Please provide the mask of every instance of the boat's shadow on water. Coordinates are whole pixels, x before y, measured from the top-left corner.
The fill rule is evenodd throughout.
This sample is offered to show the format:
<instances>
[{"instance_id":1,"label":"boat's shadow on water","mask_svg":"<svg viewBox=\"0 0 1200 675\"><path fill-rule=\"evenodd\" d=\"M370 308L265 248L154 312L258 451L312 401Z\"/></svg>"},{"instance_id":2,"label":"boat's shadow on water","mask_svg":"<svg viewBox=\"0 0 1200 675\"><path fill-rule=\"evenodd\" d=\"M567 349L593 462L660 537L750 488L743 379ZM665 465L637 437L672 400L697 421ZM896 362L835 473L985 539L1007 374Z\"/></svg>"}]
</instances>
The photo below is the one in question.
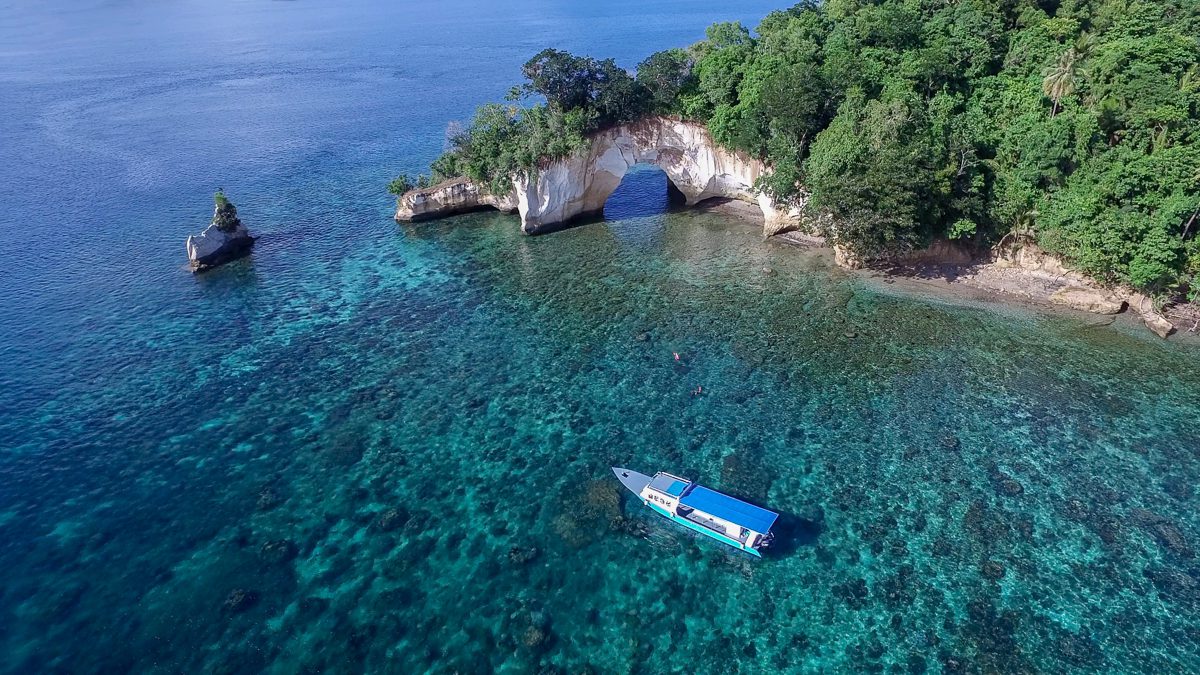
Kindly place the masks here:
<instances>
[{"instance_id":1,"label":"boat's shadow on water","mask_svg":"<svg viewBox=\"0 0 1200 675\"><path fill-rule=\"evenodd\" d=\"M801 548L815 546L823 530L823 523L821 519L814 520L787 513L781 513L773 529L775 536L770 548L764 552L764 558L769 559L781 558L794 554Z\"/></svg>"}]
</instances>

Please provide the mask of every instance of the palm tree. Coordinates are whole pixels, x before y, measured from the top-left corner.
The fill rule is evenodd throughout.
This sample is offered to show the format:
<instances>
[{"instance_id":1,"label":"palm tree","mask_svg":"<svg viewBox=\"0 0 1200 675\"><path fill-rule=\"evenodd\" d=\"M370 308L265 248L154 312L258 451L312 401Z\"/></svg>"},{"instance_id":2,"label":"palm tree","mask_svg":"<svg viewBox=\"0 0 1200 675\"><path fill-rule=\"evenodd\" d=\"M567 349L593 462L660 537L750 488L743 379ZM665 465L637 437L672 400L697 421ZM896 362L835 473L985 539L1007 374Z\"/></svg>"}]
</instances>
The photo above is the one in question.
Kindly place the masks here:
<instances>
[{"instance_id":1,"label":"palm tree","mask_svg":"<svg viewBox=\"0 0 1200 675\"><path fill-rule=\"evenodd\" d=\"M1200 206L1199 204L1189 219L1185 224L1183 228L1181 238L1186 239L1192 226L1200 215ZM1194 185L1198 188L1200 188L1200 169L1197 169L1193 179Z\"/></svg>"},{"instance_id":2,"label":"palm tree","mask_svg":"<svg viewBox=\"0 0 1200 675\"><path fill-rule=\"evenodd\" d=\"M1074 93L1080 72L1077 67L1079 54L1074 47L1061 54L1056 64L1044 69L1043 91L1053 102L1051 115L1052 119L1058 110L1061 99Z\"/></svg>"},{"instance_id":3,"label":"palm tree","mask_svg":"<svg viewBox=\"0 0 1200 675\"><path fill-rule=\"evenodd\" d=\"M1010 245L1013 251L1035 241L1037 212L1036 210L1031 209L1018 216L1010 231L1006 233L996 245L994 250L1003 251L1006 244L1011 239Z\"/></svg>"}]
</instances>

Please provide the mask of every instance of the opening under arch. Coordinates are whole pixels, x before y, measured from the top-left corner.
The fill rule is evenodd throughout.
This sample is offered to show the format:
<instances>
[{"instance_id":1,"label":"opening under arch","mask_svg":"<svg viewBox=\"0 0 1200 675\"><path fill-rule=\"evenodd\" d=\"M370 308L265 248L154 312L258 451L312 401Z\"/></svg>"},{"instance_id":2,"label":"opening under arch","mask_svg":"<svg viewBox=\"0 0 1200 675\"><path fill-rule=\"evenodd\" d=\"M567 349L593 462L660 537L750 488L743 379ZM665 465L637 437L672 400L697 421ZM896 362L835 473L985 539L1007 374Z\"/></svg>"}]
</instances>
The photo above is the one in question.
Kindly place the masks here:
<instances>
[{"instance_id":1,"label":"opening under arch","mask_svg":"<svg viewBox=\"0 0 1200 675\"><path fill-rule=\"evenodd\" d=\"M622 178L620 183L604 203L604 219L612 221L646 217L662 214L686 204L686 197L670 179L662 169L652 163L637 163L630 167Z\"/></svg>"}]
</instances>

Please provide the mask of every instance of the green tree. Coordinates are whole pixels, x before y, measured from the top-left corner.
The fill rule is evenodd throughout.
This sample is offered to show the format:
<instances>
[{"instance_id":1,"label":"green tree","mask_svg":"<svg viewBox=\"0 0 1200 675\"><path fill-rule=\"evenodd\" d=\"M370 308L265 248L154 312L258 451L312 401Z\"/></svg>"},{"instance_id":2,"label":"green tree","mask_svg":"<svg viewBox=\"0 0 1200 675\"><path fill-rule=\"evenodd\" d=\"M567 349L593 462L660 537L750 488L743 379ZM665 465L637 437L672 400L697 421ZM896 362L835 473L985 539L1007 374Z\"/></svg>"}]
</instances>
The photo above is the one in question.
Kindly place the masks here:
<instances>
[{"instance_id":1,"label":"green tree","mask_svg":"<svg viewBox=\"0 0 1200 675\"><path fill-rule=\"evenodd\" d=\"M810 206L821 217L827 237L863 257L869 258L893 251L910 249L926 241L931 233L929 225L939 220L936 170L938 153L931 139L921 103L911 90L891 91L884 99L865 101L859 93L848 98L829 127L817 137L807 164L808 185L812 191Z\"/></svg>"},{"instance_id":2,"label":"green tree","mask_svg":"<svg viewBox=\"0 0 1200 675\"><path fill-rule=\"evenodd\" d=\"M564 51L553 49L545 49L533 57L522 66L522 73L528 82L520 88L524 94L541 94L549 104L563 110L567 110L587 106L592 102L596 78L596 63L594 59L576 56Z\"/></svg>"},{"instance_id":3,"label":"green tree","mask_svg":"<svg viewBox=\"0 0 1200 675\"><path fill-rule=\"evenodd\" d=\"M645 113L650 107L651 97L646 88L611 59L601 61L588 57L580 57L560 50L545 49L523 65L522 71L528 82L517 90L522 94L539 94L545 98L550 107L563 114L576 110L595 110L597 126L606 126L631 120Z\"/></svg>"},{"instance_id":4,"label":"green tree","mask_svg":"<svg viewBox=\"0 0 1200 675\"><path fill-rule=\"evenodd\" d=\"M636 80L644 89L648 96L647 109L655 113L662 114L682 114L681 97L696 93L697 79L693 72L694 58L684 49L670 49L652 54L638 66Z\"/></svg>"},{"instance_id":5,"label":"green tree","mask_svg":"<svg viewBox=\"0 0 1200 675\"><path fill-rule=\"evenodd\" d=\"M398 197L403 195L416 187L416 182L406 174L401 174L393 179L388 185L388 192Z\"/></svg>"},{"instance_id":6,"label":"green tree","mask_svg":"<svg viewBox=\"0 0 1200 675\"><path fill-rule=\"evenodd\" d=\"M697 79L698 96L692 100L687 113L690 117L707 120L724 107L726 120L733 116L728 110L736 106L738 101L738 89L747 67L754 54L754 41L748 30L739 23L721 23L707 28L707 40L693 49L699 54L694 69Z\"/></svg>"}]
</instances>

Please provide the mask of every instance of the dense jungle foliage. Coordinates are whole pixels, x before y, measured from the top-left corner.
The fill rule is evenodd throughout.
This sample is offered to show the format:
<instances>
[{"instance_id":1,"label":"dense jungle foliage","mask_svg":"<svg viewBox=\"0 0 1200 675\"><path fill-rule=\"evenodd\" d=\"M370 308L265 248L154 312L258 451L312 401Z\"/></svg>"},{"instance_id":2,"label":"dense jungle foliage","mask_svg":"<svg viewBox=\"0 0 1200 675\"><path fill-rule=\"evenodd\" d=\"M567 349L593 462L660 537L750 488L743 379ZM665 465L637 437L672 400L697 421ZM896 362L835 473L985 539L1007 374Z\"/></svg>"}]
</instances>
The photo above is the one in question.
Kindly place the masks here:
<instances>
[{"instance_id":1,"label":"dense jungle foliage","mask_svg":"<svg viewBox=\"0 0 1200 675\"><path fill-rule=\"evenodd\" d=\"M513 90L509 103L482 106L469 128L453 136L450 150L433 165L434 180L463 174L505 192L509 176L529 170L542 158L561 156L585 147L588 133L653 113L705 122L718 143L764 158L774 170L759 187L783 202L805 202L819 228L834 241L868 258L923 245L937 236L992 245L1008 236L1031 238L1092 276L1158 293L1186 290L1200 271L1200 2L1195 0L811 0L767 16L753 33L739 24L712 25L702 43L652 54L632 75L613 63L546 49L523 66L526 84ZM545 101L522 107L517 102L536 95Z\"/></svg>"}]
</instances>

